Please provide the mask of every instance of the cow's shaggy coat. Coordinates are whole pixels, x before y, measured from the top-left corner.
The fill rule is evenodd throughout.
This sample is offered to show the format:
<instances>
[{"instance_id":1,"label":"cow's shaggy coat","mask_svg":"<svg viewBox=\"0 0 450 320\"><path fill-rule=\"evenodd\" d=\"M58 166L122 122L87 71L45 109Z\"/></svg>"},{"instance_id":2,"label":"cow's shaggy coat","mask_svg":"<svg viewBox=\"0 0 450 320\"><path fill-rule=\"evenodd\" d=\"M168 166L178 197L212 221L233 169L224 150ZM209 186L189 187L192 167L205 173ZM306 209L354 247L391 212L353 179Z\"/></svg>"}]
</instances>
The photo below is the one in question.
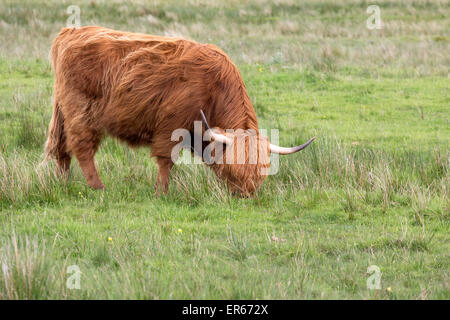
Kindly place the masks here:
<instances>
[{"instance_id":1,"label":"cow's shaggy coat","mask_svg":"<svg viewBox=\"0 0 450 320\"><path fill-rule=\"evenodd\" d=\"M150 146L152 156L156 157L159 170L156 186L157 192L161 188L167 191L169 173L172 166L171 151L178 141L171 141L172 131L182 127L192 132L194 121L201 120L200 110L204 111L209 124L221 131L225 129L253 129L260 144L259 161L255 164L212 164L212 168L217 175L225 180L231 189L246 194L252 194L266 177L260 173L262 167L267 167L270 153L268 139L259 136L257 118L239 71L226 54L215 46L187 40L116 31L99 27L92 26L80 28L64 28L55 39L51 51L52 64L55 76L53 113L46 148L47 155L56 158L60 171L68 173L72 155L77 158L89 186L93 188L103 188L94 163L94 156L104 135L108 134L125 141L132 146ZM230 135L234 139L238 135Z\"/></svg>"}]
</instances>

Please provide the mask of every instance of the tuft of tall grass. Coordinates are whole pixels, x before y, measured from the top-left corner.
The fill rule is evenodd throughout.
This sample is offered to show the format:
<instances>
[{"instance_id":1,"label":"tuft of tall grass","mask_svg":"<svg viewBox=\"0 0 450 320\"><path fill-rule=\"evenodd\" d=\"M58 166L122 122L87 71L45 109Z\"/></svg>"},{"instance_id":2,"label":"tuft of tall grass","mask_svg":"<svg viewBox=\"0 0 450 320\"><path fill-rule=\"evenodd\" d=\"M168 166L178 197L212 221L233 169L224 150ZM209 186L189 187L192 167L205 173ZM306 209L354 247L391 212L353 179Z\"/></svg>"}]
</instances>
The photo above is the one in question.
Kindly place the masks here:
<instances>
[{"instance_id":1,"label":"tuft of tall grass","mask_svg":"<svg viewBox=\"0 0 450 320\"><path fill-rule=\"evenodd\" d=\"M237 260L241 261L246 259L248 255L248 249L247 240L244 236L237 234L236 233L232 228L228 228L227 246L226 249L233 258Z\"/></svg>"},{"instance_id":2,"label":"tuft of tall grass","mask_svg":"<svg viewBox=\"0 0 450 320\"><path fill-rule=\"evenodd\" d=\"M55 266L48 254L44 243L40 243L37 239L26 236L25 237L17 238L14 230L10 238L2 239L0 251L0 263L1 267L0 278L0 299L41 299L53 295L59 291L57 283L59 274L55 270Z\"/></svg>"},{"instance_id":3,"label":"tuft of tall grass","mask_svg":"<svg viewBox=\"0 0 450 320\"><path fill-rule=\"evenodd\" d=\"M21 201L30 201L35 200L39 201L54 202L64 187L61 189L65 181L56 174L56 170L55 165L38 163L41 159L37 157L32 157L27 159L26 155L15 151L13 154L5 155L0 154L0 203L7 205L15 204Z\"/></svg>"}]
</instances>

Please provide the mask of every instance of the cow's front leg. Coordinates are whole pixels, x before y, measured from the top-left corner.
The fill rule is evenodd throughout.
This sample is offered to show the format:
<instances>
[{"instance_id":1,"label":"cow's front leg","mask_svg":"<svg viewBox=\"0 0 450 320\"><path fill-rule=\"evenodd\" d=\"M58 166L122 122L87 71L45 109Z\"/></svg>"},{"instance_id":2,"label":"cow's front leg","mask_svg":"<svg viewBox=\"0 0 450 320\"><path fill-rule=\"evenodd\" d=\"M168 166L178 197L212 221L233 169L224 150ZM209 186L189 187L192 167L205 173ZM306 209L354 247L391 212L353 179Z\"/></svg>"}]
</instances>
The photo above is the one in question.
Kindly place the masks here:
<instances>
[{"instance_id":1,"label":"cow's front leg","mask_svg":"<svg viewBox=\"0 0 450 320\"><path fill-rule=\"evenodd\" d=\"M168 190L169 177L170 171L174 164L170 158L157 157L157 164L159 169L158 174L156 181L155 188L156 196L160 196L160 189L162 189L163 194L166 194Z\"/></svg>"}]
</instances>

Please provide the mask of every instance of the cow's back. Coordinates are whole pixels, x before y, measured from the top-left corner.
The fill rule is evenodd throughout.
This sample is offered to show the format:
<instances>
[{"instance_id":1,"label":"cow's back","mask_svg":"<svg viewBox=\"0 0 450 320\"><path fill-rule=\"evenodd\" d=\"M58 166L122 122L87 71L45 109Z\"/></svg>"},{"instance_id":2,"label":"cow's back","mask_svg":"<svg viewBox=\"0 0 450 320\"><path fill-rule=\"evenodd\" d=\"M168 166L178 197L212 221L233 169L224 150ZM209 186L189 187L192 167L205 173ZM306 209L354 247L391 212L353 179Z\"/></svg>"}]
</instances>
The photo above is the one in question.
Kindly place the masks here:
<instances>
[{"instance_id":1,"label":"cow's back","mask_svg":"<svg viewBox=\"0 0 450 320\"><path fill-rule=\"evenodd\" d=\"M80 28L64 28L55 39L51 50L52 62L56 78L57 84L62 85L67 89L73 89L83 93L88 97L97 98L102 98L109 93L113 84L113 80L117 76L116 72L120 65L120 61L131 52L143 47L162 41L167 41L166 38L142 34L123 32L93 26Z\"/></svg>"}]
</instances>

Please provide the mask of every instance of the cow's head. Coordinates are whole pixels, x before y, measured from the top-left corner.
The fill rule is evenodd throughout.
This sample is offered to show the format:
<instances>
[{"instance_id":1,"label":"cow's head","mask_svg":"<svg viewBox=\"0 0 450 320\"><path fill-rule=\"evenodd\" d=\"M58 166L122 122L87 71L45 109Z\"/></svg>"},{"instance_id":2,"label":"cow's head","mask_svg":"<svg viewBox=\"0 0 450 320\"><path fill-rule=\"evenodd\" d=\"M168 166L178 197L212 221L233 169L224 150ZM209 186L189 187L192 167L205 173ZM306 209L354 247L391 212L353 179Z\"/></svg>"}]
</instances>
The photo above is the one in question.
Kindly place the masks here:
<instances>
[{"instance_id":1,"label":"cow's head","mask_svg":"<svg viewBox=\"0 0 450 320\"><path fill-rule=\"evenodd\" d=\"M211 156L209 160L211 167L217 176L225 180L231 191L246 196L252 196L256 190L258 190L262 183L269 173L270 167L270 154L275 153L283 155L295 153L307 147L314 139L314 138L299 146L288 148L281 147L271 144L266 136L261 135L255 130L239 130L227 132L220 128L210 128L202 111L201 114L206 130L206 134L213 143L208 146Z\"/></svg>"}]
</instances>

